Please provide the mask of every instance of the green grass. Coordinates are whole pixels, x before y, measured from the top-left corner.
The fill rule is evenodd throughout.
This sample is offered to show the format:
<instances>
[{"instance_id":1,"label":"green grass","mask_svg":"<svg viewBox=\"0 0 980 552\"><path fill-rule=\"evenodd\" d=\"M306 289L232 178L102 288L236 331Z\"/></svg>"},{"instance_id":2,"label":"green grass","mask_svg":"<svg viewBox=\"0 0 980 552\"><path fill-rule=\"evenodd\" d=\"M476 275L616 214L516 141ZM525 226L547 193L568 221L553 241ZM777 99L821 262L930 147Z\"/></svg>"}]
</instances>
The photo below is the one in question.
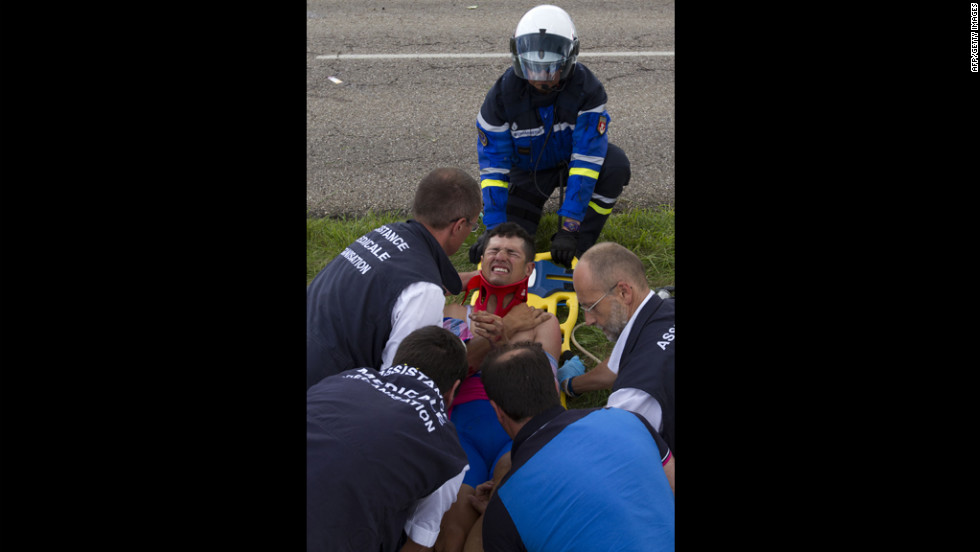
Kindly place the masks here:
<instances>
[{"instance_id":1,"label":"green grass","mask_svg":"<svg viewBox=\"0 0 980 552\"><path fill-rule=\"evenodd\" d=\"M644 264L650 288L674 285L674 209L666 206L658 209L645 209L613 214L606 223L599 241L615 241L635 252ZM311 282L318 272L333 258L359 237L383 224L405 220L410 217L402 213L386 212L354 218L307 218L307 285ZM609 355L613 346L598 328L583 326L573 332L577 342L591 354L601 359ZM557 231L559 217L554 213L547 213L542 217L536 237L536 251L549 251L551 235ZM604 405L609 394L608 389L586 393L575 399L568 399L568 408L585 408ZM468 260L468 249L483 230L467 238L460 250L450 258L459 271L470 271L476 268ZM589 369L597 363L581 353L580 357ZM585 318L580 314L577 319L580 324ZM572 348L576 353L580 352L573 344Z\"/></svg>"}]
</instances>

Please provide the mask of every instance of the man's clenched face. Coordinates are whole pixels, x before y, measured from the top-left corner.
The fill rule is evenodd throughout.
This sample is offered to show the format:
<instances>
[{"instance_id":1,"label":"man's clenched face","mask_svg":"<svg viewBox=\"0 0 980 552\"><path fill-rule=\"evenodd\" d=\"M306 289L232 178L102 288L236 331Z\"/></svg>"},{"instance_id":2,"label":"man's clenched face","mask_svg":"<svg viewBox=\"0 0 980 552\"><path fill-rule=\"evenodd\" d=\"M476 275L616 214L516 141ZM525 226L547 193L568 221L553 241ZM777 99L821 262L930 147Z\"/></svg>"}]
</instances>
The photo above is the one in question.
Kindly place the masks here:
<instances>
[{"instance_id":1,"label":"man's clenched face","mask_svg":"<svg viewBox=\"0 0 980 552\"><path fill-rule=\"evenodd\" d=\"M486 244L481 262L481 272L484 278L491 284L498 286L513 284L529 276L534 269L534 259L527 259L523 247L524 241L518 236L510 237L492 236Z\"/></svg>"}]
</instances>

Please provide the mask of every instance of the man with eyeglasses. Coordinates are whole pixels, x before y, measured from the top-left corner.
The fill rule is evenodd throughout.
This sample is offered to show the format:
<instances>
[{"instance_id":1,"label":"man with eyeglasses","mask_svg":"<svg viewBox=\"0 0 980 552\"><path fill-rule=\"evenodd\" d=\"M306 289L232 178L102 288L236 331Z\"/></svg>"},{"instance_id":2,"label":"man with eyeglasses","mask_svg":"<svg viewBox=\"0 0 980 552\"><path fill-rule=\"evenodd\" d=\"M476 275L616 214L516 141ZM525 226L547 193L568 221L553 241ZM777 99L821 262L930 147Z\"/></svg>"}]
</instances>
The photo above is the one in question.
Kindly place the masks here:
<instances>
[{"instance_id":1,"label":"man with eyeglasses","mask_svg":"<svg viewBox=\"0 0 980 552\"><path fill-rule=\"evenodd\" d=\"M573 274L573 284L583 312L585 324L598 326L615 345L608 359L590 371L585 373L580 364L566 363L558 373L561 386L567 395L574 397L583 392L612 387L606 405L632 411L644 417L662 436L671 450L675 451L674 432L674 297L662 297L649 288L642 262L633 252L614 242L602 242L594 246L582 255Z\"/></svg>"},{"instance_id":2,"label":"man with eyeglasses","mask_svg":"<svg viewBox=\"0 0 980 552\"><path fill-rule=\"evenodd\" d=\"M449 257L458 251L467 237L479 226L482 198L479 185L473 177L458 168L438 168L426 175L418 185L412 207L412 220L382 225L359 238L325 266L307 287L307 389L325 377L354 368L366 367L381 370L390 366L395 352L402 339L416 329L430 325L441 326L446 294L459 294L463 287L460 276Z\"/></svg>"},{"instance_id":3,"label":"man with eyeglasses","mask_svg":"<svg viewBox=\"0 0 980 552\"><path fill-rule=\"evenodd\" d=\"M431 550L440 532L441 518L454 502L469 464L452 425L445 412L467 370L465 347L456 335L439 326L426 326L412 332L400 344L392 367L377 372L362 367L323 379L307 391L307 552Z\"/></svg>"}]
</instances>

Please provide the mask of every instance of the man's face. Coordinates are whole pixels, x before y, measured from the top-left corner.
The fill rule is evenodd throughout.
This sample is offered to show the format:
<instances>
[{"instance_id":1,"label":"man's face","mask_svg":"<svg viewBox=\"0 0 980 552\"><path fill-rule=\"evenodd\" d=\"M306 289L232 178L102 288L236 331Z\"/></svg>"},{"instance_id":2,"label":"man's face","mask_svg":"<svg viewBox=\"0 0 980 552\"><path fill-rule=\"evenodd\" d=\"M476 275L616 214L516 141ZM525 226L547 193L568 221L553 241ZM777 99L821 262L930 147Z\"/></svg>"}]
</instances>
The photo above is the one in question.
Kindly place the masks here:
<instances>
[{"instance_id":1,"label":"man's face","mask_svg":"<svg viewBox=\"0 0 980 552\"><path fill-rule=\"evenodd\" d=\"M493 236L487 241L481 261L481 272L484 278L493 285L500 286L512 284L529 276L533 270L534 265L533 260L527 260L523 247L524 241L518 236L511 237Z\"/></svg>"},{"instance_id":2,"label":"man's face","mask_svg":"<svg viewBox=\"0 0 980 552\"><path fill-rule=\"evenodd\" d=\"M594 307L588 311L582 310L586 325L593 325L599 327L610 341L616 341L629 321L630 315L626 305L622 303L617 287L612 289L604 288L593 279L591 267L588 263L579 262L573 274L573 283L580 307Z\"/></svg>"}]
</instances>

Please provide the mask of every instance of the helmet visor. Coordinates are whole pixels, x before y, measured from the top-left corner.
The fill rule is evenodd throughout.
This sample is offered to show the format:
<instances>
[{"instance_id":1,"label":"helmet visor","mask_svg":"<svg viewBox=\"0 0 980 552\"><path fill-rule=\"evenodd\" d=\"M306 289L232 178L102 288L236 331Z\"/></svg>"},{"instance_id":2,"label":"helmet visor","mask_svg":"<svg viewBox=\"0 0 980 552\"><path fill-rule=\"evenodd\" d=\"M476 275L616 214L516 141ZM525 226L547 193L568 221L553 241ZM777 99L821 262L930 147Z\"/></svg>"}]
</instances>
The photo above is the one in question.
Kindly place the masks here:
<instances>
[{"instance_id":1,"label":"helmet visor","mask_svg":"<svg viewBox=\"0 0 980 552\"><path fill-rule=\"evenodd\" d=\"M560 36L541 33L523 35L515 38L515 45L519 62L527 80L542 81L550 81L560 74L571 52L573 44L569 39Z\"/></svg>"}]
</instances>

